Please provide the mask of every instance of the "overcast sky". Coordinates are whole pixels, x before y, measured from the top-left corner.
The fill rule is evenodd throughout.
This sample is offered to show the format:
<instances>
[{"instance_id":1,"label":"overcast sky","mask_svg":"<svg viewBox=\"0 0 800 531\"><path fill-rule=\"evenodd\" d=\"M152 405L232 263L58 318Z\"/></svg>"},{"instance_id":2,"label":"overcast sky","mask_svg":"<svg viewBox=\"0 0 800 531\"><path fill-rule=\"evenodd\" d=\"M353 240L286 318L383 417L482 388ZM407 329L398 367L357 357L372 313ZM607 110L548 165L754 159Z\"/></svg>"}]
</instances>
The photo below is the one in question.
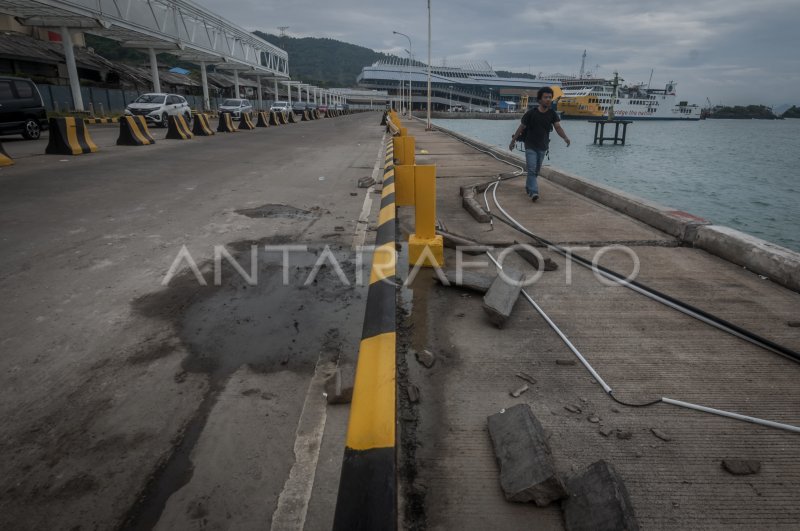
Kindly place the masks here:
<instances>
[{"instance_id":1,"label":"overcast sky","mask_svg":"<svg viewBox=\"0 0 800 531\"><path fill-rule=\"evenodd\" d=\"M653 87L675 80L679 98L703 105L707 96L715 104L800 104L800 0L564 0L553 2L463 0L459 2L432 1L432 52L434 65L444 58L450 63L469 60L486 60L496 69L529 72L578 74L583 50L587 49L587 68L609 78L616 69L627 82L647 81L653 68ZM409 46L405 38L392 34L393 29L411 36L414 55L424 60L427 55L427 1L349 0L197 0L204 5L247 29L278 33L278 26L289 26L288 35L328 37L399 55Z\"/></svg>"}]
</instances>

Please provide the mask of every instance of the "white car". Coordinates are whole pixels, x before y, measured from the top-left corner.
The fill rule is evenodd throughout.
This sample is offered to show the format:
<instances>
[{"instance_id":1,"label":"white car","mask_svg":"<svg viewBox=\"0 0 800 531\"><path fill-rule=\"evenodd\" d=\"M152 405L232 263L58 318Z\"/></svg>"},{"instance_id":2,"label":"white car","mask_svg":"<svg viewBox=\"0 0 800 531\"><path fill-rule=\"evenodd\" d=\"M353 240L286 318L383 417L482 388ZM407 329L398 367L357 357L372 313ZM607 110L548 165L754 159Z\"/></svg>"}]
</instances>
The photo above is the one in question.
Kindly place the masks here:
<instances>
[{"instance_id":1,"label":"white car","mask_svg":"<svg viewBox=\"0 0 800 531\"><path fill-rule=\"evenodd\" d=\"M288 101L276 101L270 106L270 111L279 112L285 113L292 112L292 107Z\"/></svg>"},{"instance_id":2,"label":"white car","mask_svg":"<svg viewBox=\"0 0 800 531\"><path fill-rule=\"evenodd\" d=\"M162 127L166 127L168 123L168 115L176 116L181 114L190 124L192 116L191 109L188 103L183 97L176 94L158 93L149 93L141 95L133 102L126 107L125 115L143 115L148 122L152 122Z\"/></svg>"},{"instance_id":3,"label":"white car","mask_svg":"<svg viewBox=\"0 0 800 531\"><path fill-rule=\"evenodd\" d=\"M234 119L239 119L242 113L253 113L253 105L246 99L226 99L219 107L219 113L230 113Z\"/></svg>"}]
</instances>

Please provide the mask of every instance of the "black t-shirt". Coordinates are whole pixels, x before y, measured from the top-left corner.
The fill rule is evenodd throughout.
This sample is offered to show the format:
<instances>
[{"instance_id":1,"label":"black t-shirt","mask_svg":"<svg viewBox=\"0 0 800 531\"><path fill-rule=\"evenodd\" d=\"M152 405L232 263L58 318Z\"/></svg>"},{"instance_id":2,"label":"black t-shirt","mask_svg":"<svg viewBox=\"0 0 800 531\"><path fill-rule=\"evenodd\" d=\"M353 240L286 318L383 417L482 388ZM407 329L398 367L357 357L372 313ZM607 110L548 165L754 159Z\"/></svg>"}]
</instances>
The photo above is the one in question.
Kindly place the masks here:
<instances>
[{"instance_id":1,"label":"black t-shirt","mask_svg":"<svg viewBox=\"0 0 800 531\"><path fill-rule=\"evenodd\" d=\"M526 149L532 149L540 151L546 151L549 146L549 134L553 124L560 121L558 114L551 108L544 112L540 112L538 106L527 111L523 116L521 120L526 129L524 137L524 141Z\"/></svg>"}]
</instances>

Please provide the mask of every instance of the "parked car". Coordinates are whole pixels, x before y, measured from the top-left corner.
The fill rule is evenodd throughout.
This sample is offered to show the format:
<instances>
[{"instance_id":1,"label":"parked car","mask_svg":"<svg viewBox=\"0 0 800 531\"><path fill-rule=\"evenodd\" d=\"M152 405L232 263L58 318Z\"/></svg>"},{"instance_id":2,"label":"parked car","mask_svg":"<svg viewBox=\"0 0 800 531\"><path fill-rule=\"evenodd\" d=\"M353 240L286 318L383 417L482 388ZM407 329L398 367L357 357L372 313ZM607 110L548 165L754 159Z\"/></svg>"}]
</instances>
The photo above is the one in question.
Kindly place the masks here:
<instances>
[{"instance_id":1,"label":"parked car","mask_svg":"<svg viewBox=\"0 0 800 531\"><path fill-rule=\"evenodd\" d=\"M251 103L246 99L226 99L219 107L219 113L231 113L233 119L239 119L242 113L252 113L254 109Z\"/></svg>"},{"instance_id":2,"label":"parked car","mask_svg":"<svg viewBox=\"0 0 800 531\"><path fill-rule=\"evenodd\" d=\"M47 116L41 95L36 85L29 79L2 76L0 80L0 134L4 135L15 134L21 134L25 139L32 140L40 139L41 131L47 129Z\"/></svg>"},{"instance_id":3,"label":"parked car","mask_svg":"<svg viewBox=\"0 0 800 531\"><path fill-rule=\"evenodd\" d=\"M176 94L158 93L147 93L141 95L133 102L126 107L125 115L143 115L148 122L152 122L162 127L167 127L168 123L168 115L176 116L181 114L186 119L187 123L191 122L192 116L191 109L188 103L183 97Z\"/></svg>"},{"instance_id":4,"label":"parked car","mask_svg":"<svg viewBox=\"0 0 800 531\"><path fill-rule=\"evenodd\" d=\"M276 101L270 106L270 111L280 112L285 113L292 111L292 107L288 101Z\"/></svg>"},{"instance_id":5,"label":"parked car","mask_svg":"<svg viewBox=\"0 0 800 531\"><path fill-rule=\"evenodd\" d=\"M308 108L306 102L299 101L297 102L293 102L292 105L292 109L295 114L302 114Z\"/></svg>"},{"instance_id":6,"label":"parked car","mask_svg":"<svg viewBox=\"0 0 800 531\"><path fill-rule=\"evenodd\" d=\"M318 106L318 110L322 113L326 113L328 111L329 107L328 105L323 104Z\"/></svg>"}]
</instances>

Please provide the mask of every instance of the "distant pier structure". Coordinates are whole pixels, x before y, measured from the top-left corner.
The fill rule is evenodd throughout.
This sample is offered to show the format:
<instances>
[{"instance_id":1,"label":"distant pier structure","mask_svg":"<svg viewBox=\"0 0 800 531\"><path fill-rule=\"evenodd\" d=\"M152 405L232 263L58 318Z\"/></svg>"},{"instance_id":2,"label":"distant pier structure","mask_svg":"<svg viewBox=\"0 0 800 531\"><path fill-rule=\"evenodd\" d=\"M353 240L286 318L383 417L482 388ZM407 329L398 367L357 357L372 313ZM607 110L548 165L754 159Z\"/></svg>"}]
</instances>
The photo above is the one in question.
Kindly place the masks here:
<instances>
[{"instance_id":1,"label":"distant pier structure","mask_svg":"<svg viewBox=\"0 0 800 531\"><path fill-rule=\"evenodd\" d=\"M611 119L607 120L603 120L590 120L590 123L594 123L595 125L594 139L593 144L598 144L603 145L604 141L613 141L614 145L620 144L625 146L627 125L633 122L630 120L619 120ZM605 136L605 125L615 125L613 136ZM620 136L620 124L622 127L622 133Z\"/></svg>"}]
</instances>

